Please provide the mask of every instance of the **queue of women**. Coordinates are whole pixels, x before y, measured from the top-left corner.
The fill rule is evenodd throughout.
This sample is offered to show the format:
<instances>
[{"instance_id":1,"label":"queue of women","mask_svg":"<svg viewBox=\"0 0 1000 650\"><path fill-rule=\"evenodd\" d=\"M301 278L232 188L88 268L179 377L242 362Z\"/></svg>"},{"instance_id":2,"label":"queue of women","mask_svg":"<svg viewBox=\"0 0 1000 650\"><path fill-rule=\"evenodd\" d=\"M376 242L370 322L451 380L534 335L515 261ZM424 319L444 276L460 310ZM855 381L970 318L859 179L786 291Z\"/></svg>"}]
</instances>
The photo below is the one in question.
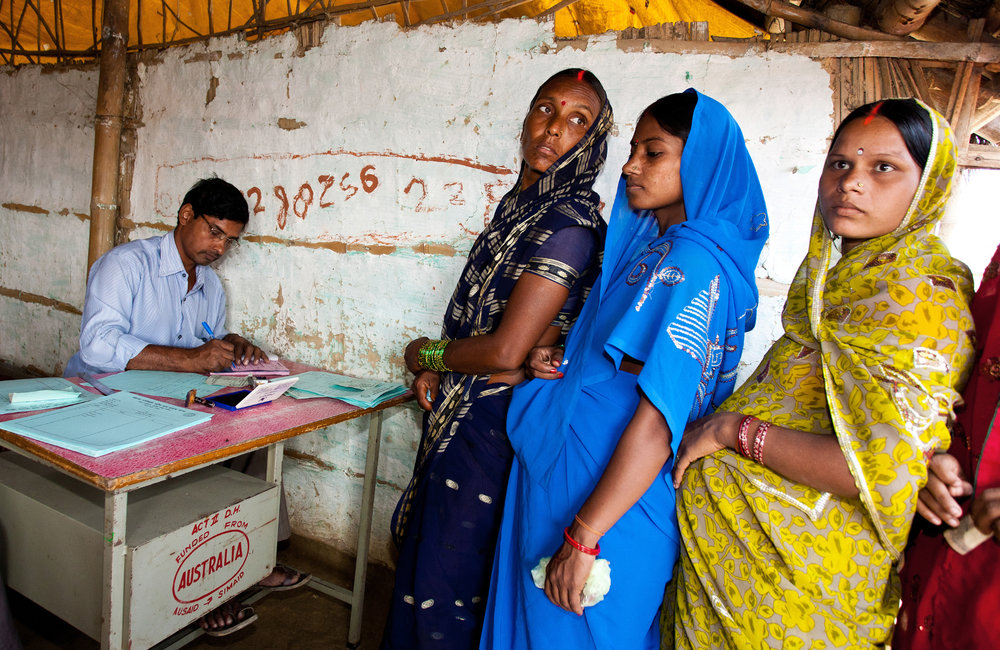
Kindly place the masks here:
<instances>
[{"instance_id":1,"label":"queue of women","mask_svg":"<svg viewBox=\"0 0 1000 650\"><path fill-rule=\"evenodd\" d=\"M870 648L997 648L1000 581L1000 439L990 435L1000 393L1000 319L994 322L1000 279L999 250L973 302L971 274L935 236L956 172L956 147L949 126L937 112L914 100L888 100L857 108L838 126L822 172L808 249L791 286L782 316L784 331L743 386L735 386L745 333L754 327L758 298L754 272L770 229L763 194L740 128L722 104L693 90L660 98L641 113L606 227L592 186L604 163L613 109L599 80L586 70L557 72L536 91L523 125L521 175L477 240L445 314L441 340L413 340L405 351L419 404L427 411L414 474L391 522L400 557L382 648L574 648Z\"/></svg>"}]
</instances>

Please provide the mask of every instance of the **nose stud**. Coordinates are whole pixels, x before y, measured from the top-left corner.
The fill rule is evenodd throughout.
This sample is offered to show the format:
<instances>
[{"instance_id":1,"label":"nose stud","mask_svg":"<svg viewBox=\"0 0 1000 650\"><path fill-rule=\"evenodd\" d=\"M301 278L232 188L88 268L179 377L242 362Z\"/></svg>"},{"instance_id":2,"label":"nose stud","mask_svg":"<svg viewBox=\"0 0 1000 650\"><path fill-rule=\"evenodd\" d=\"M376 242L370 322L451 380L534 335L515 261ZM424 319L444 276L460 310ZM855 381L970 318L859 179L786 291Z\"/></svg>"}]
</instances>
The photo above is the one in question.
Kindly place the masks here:
<instances>
[{"instance_id":1,"label":"nose stud","mask_svg":"<svg viewBox=\"0 0 1000 650\"><path fill-rule=\"evenodd\" d=\"M858 182L857 185L859 188L863 188L864 186L862 182Z\"/></svg>"}]
</instances>

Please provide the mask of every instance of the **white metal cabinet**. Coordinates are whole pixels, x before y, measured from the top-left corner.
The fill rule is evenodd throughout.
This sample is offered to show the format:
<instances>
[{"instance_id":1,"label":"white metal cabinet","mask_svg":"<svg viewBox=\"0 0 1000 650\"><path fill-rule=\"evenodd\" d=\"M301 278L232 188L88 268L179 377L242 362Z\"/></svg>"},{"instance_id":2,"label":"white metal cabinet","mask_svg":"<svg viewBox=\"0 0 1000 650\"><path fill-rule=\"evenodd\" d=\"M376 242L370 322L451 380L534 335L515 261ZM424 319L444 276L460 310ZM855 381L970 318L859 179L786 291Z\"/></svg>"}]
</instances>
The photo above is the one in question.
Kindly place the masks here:
<instances>
[{"instance_id":1,"label":"white metal cabinet","mask_svg":"<svg viewBox=\"0 0 1000 650\"><path fill-rule=\"evenodd\" d=\"M126 517L127 535L124 544L125 607L123 613L123 647L145 650L263 578L273 569L277 534L278 486L214 465L128 493ZM95 639L101 639L105 550L119 545L112 539L105 545L105 492L27 458L4 453L0 457L0 560L10 586Z\"/></svg>"}]
</instances>

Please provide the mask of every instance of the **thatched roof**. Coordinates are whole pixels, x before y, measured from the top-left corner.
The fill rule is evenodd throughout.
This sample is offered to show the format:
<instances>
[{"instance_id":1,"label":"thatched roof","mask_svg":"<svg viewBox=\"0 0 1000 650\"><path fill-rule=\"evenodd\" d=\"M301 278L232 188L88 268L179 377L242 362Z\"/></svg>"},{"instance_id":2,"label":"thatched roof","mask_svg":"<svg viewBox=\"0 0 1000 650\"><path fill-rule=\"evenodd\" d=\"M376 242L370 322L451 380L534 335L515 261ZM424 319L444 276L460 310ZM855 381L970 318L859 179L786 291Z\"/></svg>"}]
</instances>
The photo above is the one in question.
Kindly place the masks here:
<instances>
[{"instance_id":1,"label":"thatched roof","mask_svg":"<svg viewBox=\"0 0 1000 650\"><path fill-rule=\"evenodd\" d=\"M119 0L123 11L127 4L127 50L134 51L183 44L227 34L240 34L249 40L321 23L352 25L371 20L396 21L403 29L448 21L493 21L509 18L553 19L557 38L571 38L614 30L627 38L663 39L677 37L670 25L707 25L707 33L698 36L715 41L751 40L778 43L836 39L867 42L883 41L1000 44L1000 0L792 0L625 0L287 0ZM58 63L96 59L100 53L104 0L0 0L0 64ZM981 81L971 128L974 142L1000 143L1000 62L961 63L952 58L944 62L927 57L915 81L937 107L947 113L965 91L971 77Z\"/></svg>"},{"instance_id":2,"label":"thatched roof","mask_svg":"<svg viewBox=\"0 0 1000 650\"><path fill-rule=\"evenodd\" d=\"M392 20L405 28L451 20L487 21L508 18L554 18L557 37L573 37L679 21L708 21L715 37L751 37L756 32L753 25L708 0L496 0L370 0L359 2L348 0L129 0L129 50L180 44L215 36L242 32L249 40L314 21L334 19L346 26L372 20ZM54 62L70 58L94 58L99 50L104 0L85 2L69 0L0 0L0 63Z\"/></svg>"},{"instance_id":3,"label":"thatched roof","mask_svg":"<svg viewBox=\"0 0 1000 650\"><path fill-rule=\"evenodd\" d=\"M337 19L346 26L369 20L394 20L403 28L450 20L486 21L507 18L554 18L556 37L573 37L681 21L708 21L712 38L745 38L770 31L775 34L785 30L782 19L788 13L846 22L883 34L946 42L965 41L970 19L985 18L983 39L990 43L1000 31L1000 0L794 0L791 4L778 0L558 0L244 0L129 0L129 50L158 47L232 33L242 33L251 39L312 21ZM54 62L68 58L93 58L99 49L104 0L0 0L0 63ZM791 22L803 24L790 15Z\"/></svg>"}]
</instances>

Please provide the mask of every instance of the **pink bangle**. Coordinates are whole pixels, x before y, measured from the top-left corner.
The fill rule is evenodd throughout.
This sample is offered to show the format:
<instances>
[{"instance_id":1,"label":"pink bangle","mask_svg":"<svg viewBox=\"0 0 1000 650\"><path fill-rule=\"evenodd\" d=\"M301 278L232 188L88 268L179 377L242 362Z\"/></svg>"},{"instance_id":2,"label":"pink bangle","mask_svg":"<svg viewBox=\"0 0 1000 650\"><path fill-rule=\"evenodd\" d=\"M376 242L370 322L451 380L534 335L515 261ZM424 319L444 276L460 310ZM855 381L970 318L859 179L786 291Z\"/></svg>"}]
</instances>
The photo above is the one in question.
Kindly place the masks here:
<instances>
[{"instance_id":1,"label":"pink bangle","mask_svg":"<svg viewBox=\"0 0 1000 650\"><path fill-rule=\"evenodd\" d=\"M753 460L762 465L763 465L763 451L765 439L771 423L764 420L758 428L754 439L753 452Z\"/></svg>"},{"instance_id":2,"label":"pink bangle","mask_svg":"<svg viewBox=\"0 0 1000 650\"><path fill-rule=\"evenodd\" d=\"M751 452L748 440L748 430L753 421L757 420L757 418L753 416L746 416L742 421L738 433L737 451L746 458L751 458Z\"/></svg>"},{"instance_id":3,"label":"pink bangle","mask_svg":"<svg viewBox=\"0 0 1000 650\"><path fill-rule=\"evenodd\" d=\"M569 526L564 529L564 536L567 542L577 550L587 555L596 556L600 553L600 545L598 544L596 548L592 548L582 545L571 537L569 533Z\"/></svg>"}]
</instances>

